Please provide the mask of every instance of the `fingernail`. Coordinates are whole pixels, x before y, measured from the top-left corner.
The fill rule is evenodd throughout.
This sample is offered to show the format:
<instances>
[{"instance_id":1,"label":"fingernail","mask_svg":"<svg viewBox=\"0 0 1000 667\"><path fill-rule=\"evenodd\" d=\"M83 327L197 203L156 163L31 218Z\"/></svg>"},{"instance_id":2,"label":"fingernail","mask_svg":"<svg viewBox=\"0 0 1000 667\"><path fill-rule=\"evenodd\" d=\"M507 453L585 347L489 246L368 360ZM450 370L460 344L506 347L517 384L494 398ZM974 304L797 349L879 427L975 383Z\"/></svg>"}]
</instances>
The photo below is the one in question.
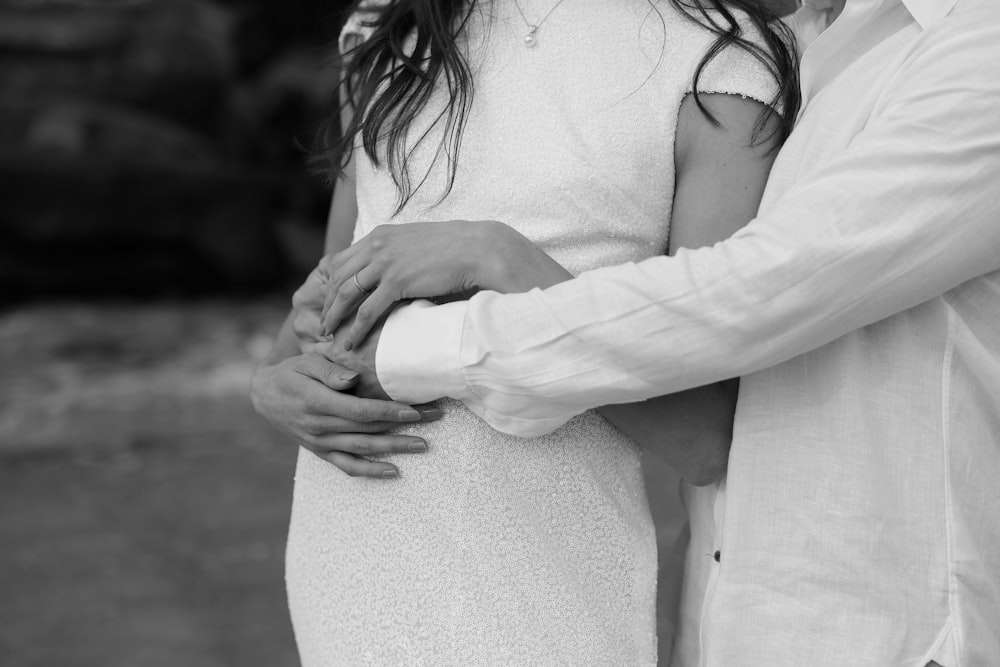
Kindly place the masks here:
<instances>
[{"instance_id":1,"label":"fingernail","mask_svg":"<svg viewBox=\"0 0 1000 667\"><path fill-rule=\"evenodd\" d=\"M419 440L413 440L408 443L408 450L411 452L423 452L427 451L427 446L426 442Z\"/></svg>"},{"instance_id":2,"label":"fingernail","mask_svg":"<svg viewBox=\"0 0 1000 667\"><path fill-rule=\"evenodd\" d=\"M406 408L401 410L396 414L401 421L420 421L422 417L421 413L412 408Z\"/></svg>"},{"instance_id":3,"label":"fingernail","mask_svg":"<svg viewBox=\"0 0 1000 667\"><path fill-rule=\"evenodd\" d=\"M352 350L354 346L353 342L349 339L345 341L344 347L345 351L350 351Z\"/></svg>"},{"instance_id":4,"label":"fingernail","mask_svg":"<svg viewBox=\"0 0 1000 667\"><path fill-rule=\"evenodd\" d=\"M386 470L381 473L382 478L387 479L396 479L399 475L398 471L394 470Z\"/></svg>"},{"instance_id":5,"label":"fingernail","mask_svg":"<svg viewBox=\"0 0 1000 667\"><path fill-rule=\"evenodd\" d=\"M422 421L433 421L442 418L444 413L439 407L433 406L424 406L417 409L419 412L420 417Z\"/></svg>"},{"instance_id":6,"label":"fingernail","mask_svg":"<svg viewBox=\"0 0 1000 667\"><path fill-rule=\"evenodd\" d=\"M346 372L338 375L338 380L345 382L351 382L355 380L359 377L359 374L354 372Z\"/></svg>"}]
</instances>

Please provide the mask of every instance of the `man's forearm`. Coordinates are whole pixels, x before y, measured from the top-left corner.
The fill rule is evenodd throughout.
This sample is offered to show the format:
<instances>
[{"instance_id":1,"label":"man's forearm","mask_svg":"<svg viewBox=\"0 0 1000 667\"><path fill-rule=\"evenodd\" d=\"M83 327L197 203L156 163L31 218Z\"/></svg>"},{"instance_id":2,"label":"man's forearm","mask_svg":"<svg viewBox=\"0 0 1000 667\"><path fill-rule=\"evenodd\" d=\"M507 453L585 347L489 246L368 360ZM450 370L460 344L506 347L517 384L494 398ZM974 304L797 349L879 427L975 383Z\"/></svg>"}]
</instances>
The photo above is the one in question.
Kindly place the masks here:
<instances>
[{"instance_id":1,"label":"man's forearm","mask_svg":"<svg viewBox=\"0 0 1000 667\"><path fill-rule=\"evenodd\" d=\"M495 428L519 436L546 434L585 409L613 403L631 402L745 375L810 351L845 334L937 297L967 280L1000 269L1000 186L1000 129L985 120L991 114L983 108L981 123L955 129L939 113L910 120L898 137L877 132L861 137L823 174L792 190L760 217L730 239L715 246L591 272L543 291L506 295L482 292L467 303L398 311L383 330L377 369L383 386L398 401L426 402L445 395L460 399ZM953 143L976 145L976 149L936 170L922 165L938 165ZM1000 99L984 98L1000 109Z\"/></svg>"},{"instance_id":2,"label":"man's forearm","mask_svg":"<svg viewBox=\"0 0 1000 667\"><path fill-rule=\"evenodd\" d=\"M982 61L983 48L1000 49L1000 26L981 26L974 40L959 31L941 38L937 46L912 57L881 93L883 100L862 131L785 189L779 199L763 204L761 215L731 238L715 246L593 271L547 289L511 295L482 292L465 304L399 309L383 329L377 369L384 388L397 400L424 402L446 395L460 399L497 429L526 437L551 431L586 409L613 403L631 402L745 375L810 351L848 333L939 296L966 281L1000 269L1000 124L995 123L1000 101L996 61Z\"/></svg>"}]
</instances>

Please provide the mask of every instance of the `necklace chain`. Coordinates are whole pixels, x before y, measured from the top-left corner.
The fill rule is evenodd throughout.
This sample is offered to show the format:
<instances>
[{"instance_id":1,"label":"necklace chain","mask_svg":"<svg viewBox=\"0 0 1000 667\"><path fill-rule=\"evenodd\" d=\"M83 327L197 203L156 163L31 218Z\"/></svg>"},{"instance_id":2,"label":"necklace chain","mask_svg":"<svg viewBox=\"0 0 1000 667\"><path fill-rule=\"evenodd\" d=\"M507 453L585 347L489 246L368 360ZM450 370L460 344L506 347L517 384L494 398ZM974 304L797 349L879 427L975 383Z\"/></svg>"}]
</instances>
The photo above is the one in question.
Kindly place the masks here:
<instances>
[{"instance_id":1,"label":"necklace chain","mask_svg":"<svg viewBox=\"0 0 1000 667\"><path fill-rule=\"evenodd\" d=\"M558 0L549 10L537 23L533 24L529 21L519 3L518 0L514 0L514 4L524 23L528 30L523 39L526 47L535 47L537 40L535 34L541 26L557 8L561 5L564 0Z\"/></svg>"}]
</instances>

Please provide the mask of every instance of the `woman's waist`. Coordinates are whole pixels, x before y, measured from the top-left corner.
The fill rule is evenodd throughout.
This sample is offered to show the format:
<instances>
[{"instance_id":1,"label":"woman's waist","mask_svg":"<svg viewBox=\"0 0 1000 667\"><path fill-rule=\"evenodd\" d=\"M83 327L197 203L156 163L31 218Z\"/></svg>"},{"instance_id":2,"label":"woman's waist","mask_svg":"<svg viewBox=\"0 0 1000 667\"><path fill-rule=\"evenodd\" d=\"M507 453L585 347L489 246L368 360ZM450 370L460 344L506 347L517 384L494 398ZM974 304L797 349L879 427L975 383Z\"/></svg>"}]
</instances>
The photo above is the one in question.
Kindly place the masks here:
<instances>
[{"instance_id":1,"label":"woman's waist","mask_svg":"<svg viewBox=\"0 0 1000 667\"><path fill-rule=\"evenodd\" d=\"M309 514L339 507L334 525L325 520L323 530L351 535L380 526L387 531L410 534L414 526L432 524L438 539L454 540L476 536L544 544L575 539L573 535L605 534L605 539L620 541L620 549L630 552L651 539L653 529L645 491L638 445L593 411L581 415L553 433L534 439L519 439L494 431L459 403L447 401L443 419L403 430L428 439L427 453L378 457L398 465L400 477L391 481L349 477L312 454L300 457L295 486L295 512ZM556 544L546 548L558 552Z\"/></svg>"},{"instance_id":2,"label":"woman's waist","mask_svg":"<svg viewBox=\"0 0 1000 667\"><path fill-rule=\"evenodd\" d=\"M485 485L496 490L506 489L514 493L545 490L562 480L566 488L606 493L629 488L641 479L640 446L595 411L587 411L553 432L537 438L519 438L496 431L461 403L452 399L443 399L437 403L444 411L443 417L437 421L400 427L391 432L422 437L429 445L425 453L385 455L371 458L391 462L400 469L400 479L390 482L345 477L340 471L318 459L319 477L315 482L344 489L347 493L370 490L378 495L394 488L418 495L425 492L436 493L442 488L459 493L468 485Z\"/></svg>"},{"instance_id":3,"label":"woman's waist","mask_svg":"<svg viewBox=\"0 0 1000 667\"><path fill-rule=\"evenodd\" d=\"M566 424L547 434L531 438L518 437L497 431L458 400L446 398L434 403L445 413L440 419L432 422L409 424L393 429L393 433L413 435L426 439L433 450L437 441L438 447L460 454L489 457L495 456L508 460L513 456L517 457L555 459L571 455L580 450L585 450L598 459L617 458L624 452L640 456L637 443L615 427L596 410L589 410L570 419Z\"/></svg>"}]
</instances>

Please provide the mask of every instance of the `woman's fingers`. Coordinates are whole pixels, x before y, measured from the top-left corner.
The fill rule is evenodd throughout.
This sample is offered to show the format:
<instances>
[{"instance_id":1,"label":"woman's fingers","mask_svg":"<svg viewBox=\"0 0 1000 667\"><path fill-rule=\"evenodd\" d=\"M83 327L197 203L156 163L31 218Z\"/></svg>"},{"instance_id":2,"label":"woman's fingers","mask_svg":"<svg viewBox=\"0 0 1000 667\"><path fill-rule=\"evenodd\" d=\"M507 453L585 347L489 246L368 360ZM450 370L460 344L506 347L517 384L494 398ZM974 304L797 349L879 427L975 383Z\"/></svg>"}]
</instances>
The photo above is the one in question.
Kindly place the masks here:
<instances>
[{"instance_id":1,"label":"woman's fingers","mask_svg":"<svg viewBox=\"0 0 1000 667\"><path fill-rule=\"evenodd\" d=\"M335 255L329 256L325 268L327 275L327 287L324 297L322 312L324 316L335 298L339 288L349 281L353 275L369 264L369 255L363 248L366 242L362 239L358 243Z\"/></svg>"},{"instance_id":2,"label":"woman's fingers","mask_svg":"<svg viewBox=\"0 0 1000 667\"><path fill-rule=\"evenodd\" d=\"M358 306L354 320L347 335L344 346L349 351L354 347L362 344L374 325L381 317L398 299L398 293L386 283L381 283L370 296Z\"/></svg>"},{"instance_id":3,"label":"woman's fingers","mask_svg":"<svg viewBox=\"0 0 1000 667\"><path fill-rule=\"evenodd\" d=\"M297 373L317 381L336 392L343 392L352 388L357 382L359 378L358 373L331 361L326 357L317 353L307 353L295 358L294 369Z\"/></svg>"},{"instance_id":4,"label":"woman's fingers","mask_svg":"<svg viewBox=\"0 0 1000 667\"><path fill-rule=\"evenodd\" d=\"M355 273L371 263L372 255L369 240L362 239L336 256L330 266L329 282L339 284L347 281Z\"/></svg>"},{"instance_id":5,"label":"woman's fingers","mask_svg":"<svg viewBox=\"0 0 1000 667\"><path fill-rule=\"evenodd\" d=\"M398 469L393 465L375 461L367 461L359 456L407 452L418 453L426 450L426 443L417 436L385 433L403 423L428 422L442 418L443 410L431 404L412 407L396 402L364 398L343 392L355 387L361 379L359 375L319 353L309 353L287 359L275 365L263 365L255 372L251 392L254 408L272 424L292 437L306 448L351 475L382 478L398 477Z\"/></svg>"},{"instance_id":6,"label":"woman's fingers","mask_svg":"<svg viewBox=\"0 0 1000 667\"><path fill-rule=\"evenodd\" d=\"M323 454L316 454L335 466L351 477L363 477L383 479L393 479L399 476L398 469L393 465L388 463L371 461L338 451L334 451Z\"/></svg>"},{"instance_id":7,"label":"woman's fingers","mask_svg":"<svg viewBox=\"0 0 1000 667\"><path fill-rule=\"evenodd\" d=\"M364 291L357 285L353 277L340 284L339 288L331 289L332 298L328 299L328 304L322 317L321 328L323 334L329 336L368 296L368 292Z\"/></svg>"},{"instance_id":8,"label":"woman's fingers","mask_svg":"<svg viewBox=\"0 0 1000 667\"><path fill-rule=\"evenodd\" d=\"M366 238L363 238L339 252L327 255L320 260L320 267L326 275L328 279L332 277L344 263L350 260L356 255L365 251L367 244Z\"/></svg>"},{"instance_id":9,"label":"woman's fingers","mask_svg":"<svg viewBox=\"0 0 1000 667\"><path fill-rule=\"evenodd\" d=\"M427 443L420 438L409 436L350 434L337 434L324 438L317 438L307 444L307 448L316 455L332 464L350 476L355 477L367 477L383 479L391 479L399 476L398 467L386 462L368 460L362 457L390 454L409 453L422 453L427 451Z\"/></svg>"},{"instance_id":10,"label":"woman's fingers","mask_svg":"<svg viewBox=\"0 0 1000 667\"><path fill-rule=\"evenodd\" d=\"M371 430L376 427L385 430L401 423L410 423L429 420L440 416L440 411L432 406L423 406L418 409L403 403L392 401L358 397L344 392L354 387L359 378L358 374L328 359L317 351L299 356L295 365L296 372L320 383L304 386L301 400L309 413L318 417L331 417L340 420L331 430L348 431Z\"/></svg>"},{"instance_id":11,"label":"woman's fingers","mask_svg":"<svg viewBox=\"0 0 1000 667\"><path fill-rule=\"evenodd\" d=\"M373 456L391 454L423 453L427 451L427 443L422 439L414 436L394 435L369 435L353 433L342 434L338 433L324 438L317 438L312 450L318 453L336 451L347 453L357 456Z\"/></svg>"}]
</instances>

